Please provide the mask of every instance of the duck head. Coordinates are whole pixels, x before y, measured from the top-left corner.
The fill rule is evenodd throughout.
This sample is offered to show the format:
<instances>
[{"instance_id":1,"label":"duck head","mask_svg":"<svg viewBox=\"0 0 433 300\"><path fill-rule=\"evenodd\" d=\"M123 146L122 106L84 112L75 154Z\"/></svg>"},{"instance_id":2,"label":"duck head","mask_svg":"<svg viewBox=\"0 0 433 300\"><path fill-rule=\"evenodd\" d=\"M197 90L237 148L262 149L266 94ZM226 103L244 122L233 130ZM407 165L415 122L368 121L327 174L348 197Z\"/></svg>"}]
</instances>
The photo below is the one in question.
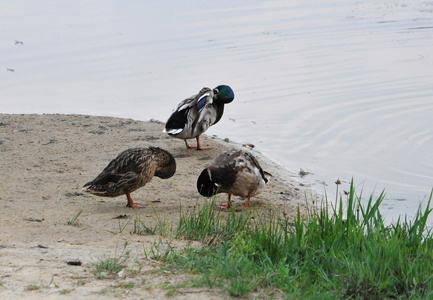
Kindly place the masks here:
<instances>
[{"instance_id":1,"label":"duck head","mask_svg":"<svg viewBox=\"0 0 433 300\"><path fill-rule=\"evenodd\" d=\"M176 169L176 162L172 154L167 151L160 149L159 149L161 152L160 156L164 157L163 160L165 163L161 164L156 170L154 175L160 178L165 179L172 177L175 173Z\"/></svg>"},{"instance_id":2,"label":"duck head","mask_svg":"<svg viewBox=\"0 0 433 300\"><path fill-rule=\"evenodd\" d=\"M220 85L213 89L214 96L215 95L217 100L225 104L227 104L233 101L234 99L234 93L232 89L229 86L225 85Z\"/></svg>"},{"instance_id":3,"label":"duck head","mask_svg":"<svg viewBox=\"0 0 433 300\"><path fill-rule=\"evenodd\" d=\"M209 173L207 169L204 169L198 178L197 183L197 189L199 193L203 196L208 197L210 197L218 193L218 188L212 181L210 177Z\"/></svg>"}]
</instances>

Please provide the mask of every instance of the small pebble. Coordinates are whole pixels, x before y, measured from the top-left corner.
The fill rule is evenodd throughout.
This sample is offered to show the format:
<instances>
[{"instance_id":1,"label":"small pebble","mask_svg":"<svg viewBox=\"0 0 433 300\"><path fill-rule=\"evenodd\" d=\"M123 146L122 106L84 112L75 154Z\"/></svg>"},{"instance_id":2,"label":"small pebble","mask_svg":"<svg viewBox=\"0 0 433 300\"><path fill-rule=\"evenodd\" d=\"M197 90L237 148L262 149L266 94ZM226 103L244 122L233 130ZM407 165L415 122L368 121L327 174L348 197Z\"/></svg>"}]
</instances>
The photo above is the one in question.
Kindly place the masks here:
<instances>
[{"instance_id":1,"label":"small pebble","mask_svg":"<svg viewBox=\"0 0 433 300\"><path fill-rule=\"evenodd\" d=\"M255 145L250 143L245 143L247 144L243 144L243 146L248 148L252 149L256 146Z\"/></svg>"},{"instance_id":2,"label":"small pebble","mask_svg":"<svg viewBox=\"0 0 433 300\"><path fill-rule=\"evenodd\" d=\"M125 269L123 269L118 273L118 277L120 277L121 278L125 276Z\"/></svg>"},{"instance_id":3,"label":"small pebble","mask_svg":"<svg viewBox=\"0 0 433 300\"><path fill-rule=\"evenodd\" d=\"M129 216L125 214L123 215L119 215L115 217L111 218L114 219L127 219Z\"/></svg>"},{"instance_id":4,"label":"small pebble","mask_svg":"<svg viewBox=\"0 0 433 300\"><path fill-rule=\"evenodd\" d=\"M79 260L70 260L72 261L67 261L68 266L69 265L80 266L82 265L82 262Z\"/></svg>"},{"instance_id":5,"label":"small pebble","mask_svg":"<svg viewBox=\"0 0 433 300\"><path fill-rule=\"evenodd\" d=\"M43 218L41 219L31 217L29 218L24 219L24 220L32 222L41 222L45 220Z\"/></svg>"},{"instance_id":6,"label":"small pebble","mask_svg":"<svg viewBox=\"0 0 433 300\"><path fill-rule=\"evenodd\" d=\"M42 248L48 248L48 245L41 243L37 245L39 246L37 247Z\"/></svg>"}]
</instances>

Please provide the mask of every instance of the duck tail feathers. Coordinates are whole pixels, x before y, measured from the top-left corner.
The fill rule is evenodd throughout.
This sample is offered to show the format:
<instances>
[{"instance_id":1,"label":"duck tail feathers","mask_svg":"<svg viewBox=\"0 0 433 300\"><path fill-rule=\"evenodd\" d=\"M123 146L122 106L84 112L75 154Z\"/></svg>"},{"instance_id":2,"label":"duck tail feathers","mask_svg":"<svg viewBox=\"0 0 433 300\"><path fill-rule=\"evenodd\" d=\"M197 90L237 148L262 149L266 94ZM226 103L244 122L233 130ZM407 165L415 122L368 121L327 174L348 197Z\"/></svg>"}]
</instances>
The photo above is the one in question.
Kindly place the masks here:
<instances>
[{"instance_id":1,"label":"duck tail feathers","mask_svg":"<svg viewBox=\"0 0 433 300\"><path fill-rule=\"evenodd\" d=\"M181 131L182 133L184 129L182 128L178 128L180 129L164 129L164 132L170 135L177 135L181 133Z\"/></svg>"}]
</instances>

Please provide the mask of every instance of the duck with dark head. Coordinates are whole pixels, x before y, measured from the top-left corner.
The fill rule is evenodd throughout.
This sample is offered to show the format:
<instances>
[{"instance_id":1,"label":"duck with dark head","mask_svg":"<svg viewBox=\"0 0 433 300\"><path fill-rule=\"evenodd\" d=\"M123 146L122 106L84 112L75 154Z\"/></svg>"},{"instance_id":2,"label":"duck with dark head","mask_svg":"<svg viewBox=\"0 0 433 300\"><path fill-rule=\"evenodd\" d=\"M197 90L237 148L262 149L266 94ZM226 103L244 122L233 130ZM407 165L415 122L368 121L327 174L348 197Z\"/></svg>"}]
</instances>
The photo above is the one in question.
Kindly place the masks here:
<instances>
[{"instance_id":1,"label":"duck with dark head","mask_svg":"<svg viewBox=\"0 0 433 300\"><path fill-rule=\"evenodd\" d=\"M165 124L164 132L173 137L181 139L184 139L187 148L195 148L198 150L205 150L210 149L201 147L199 139L200 135L206 131L210 127L218 122L222 117L224 110L224 105L230 103L234 100L234 92L228 85L220 85L213 89L205 87L197 94L180 102ZM188 144L187 139L191 139L196 137L197 146L191 146Z\"/></svg>"},{"instance_id":2,"label":"duck with dark head","mask_svg":"<svg viewBox=\"0 0 433 300\"><path fill-rule=\"evenodd\" d=\"M224 205L218 205L219 208L231 208L231 194L243 197L247 197L247 201L244 207L235 208L240 210L249 206L250 198L260 193L268 181L267 176L273 176L262 169L255 157L248 152L241 150L230 150L224 152L213 160L200 174L197 181L197 189L200 194L206 197L210 197L220 193L228 193L228 202Z\"/></svg>"}]
</instances>

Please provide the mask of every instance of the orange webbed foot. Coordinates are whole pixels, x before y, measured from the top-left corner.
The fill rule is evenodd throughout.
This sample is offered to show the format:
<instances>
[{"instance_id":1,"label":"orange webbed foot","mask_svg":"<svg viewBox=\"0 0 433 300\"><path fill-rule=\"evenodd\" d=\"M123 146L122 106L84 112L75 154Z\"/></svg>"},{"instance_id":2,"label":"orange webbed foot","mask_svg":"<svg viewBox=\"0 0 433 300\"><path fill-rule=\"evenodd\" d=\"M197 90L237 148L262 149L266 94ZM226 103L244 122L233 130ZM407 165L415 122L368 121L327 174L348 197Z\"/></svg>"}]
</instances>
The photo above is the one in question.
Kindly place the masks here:
<instances>
[{"instance_id":1,"label":"orange webbed foot","mask_svg":"<svg viewBox=\"0 0 433 300\"><path fill-rule=\"evenodd\" d=\"M221 205L216 205L217 208L226 209L227 209L231 208L231 204L219 204Z\"/></svg>"},{"instance_id":2,"label":"orange webbed foot","mask_svg":"<svg viewBox=\"0 0 433 300\"><path fill-rule=\"evenodd\" d=\"M232 208L231 207L231 194L228 194L228 200L227 204L224 204L216 205L217 208L226 209Z\"/></svg>"},{"instance_id":3,"label":"orange webbed foot","mask_svg":"<svg viewBox=\"0 0 433 300\"><path fill-rule=\"evenodd\" d=\"M137 208L141 208L147 206L144 204L136 202L134 203L130 195L130 193L128 193L126 194L128 203L127 203L126 207Z\"/></svg>"},{"instance_id":4,"label":"orange webbed foot","mask_svg":"<svg viewBox=\"0 0 433 300\"><path fill-rule=\"evenodd\" d=\"M146 204L135 202L134 203L133 202L131 206L129 203L125 206L128 207L137 208L141 208L146 207Z\"/></svg>"},{"instance_id":5,"label":"orange webbed foot","mask_svg":"<svg viewBox=\"0 0 433 300\"><path fill-rule=\"evenodd\" d=\"M201 147L199 139L199 136L196 137L197 143L196 151L197 150L211 150L211 148Z\"/></svg>"},{"instance_id":6,"label":"orange webbed foot","mask_svg":"<svg viewBox=\"0 0 433 300\"><path fill-rule=\"evenodd\" d=\"M245 206L243 207L239 207L235 208L236 212L241 211L244 209L247 209L248 208L251 196L249 193L248 198L248 199Z\"/></svg>"},{"instance_id":7,"label":"orange webbed foot","mask_svg":"<svg viewBox=\"0 0 433 300\"><path fill-rule=\"evenodd\" d=\"M188 144L187 140L186 139L184 140L186 145L187 149L195 149L196 147L197 146L192 146Z\"/></svg>"}]
</instances>

